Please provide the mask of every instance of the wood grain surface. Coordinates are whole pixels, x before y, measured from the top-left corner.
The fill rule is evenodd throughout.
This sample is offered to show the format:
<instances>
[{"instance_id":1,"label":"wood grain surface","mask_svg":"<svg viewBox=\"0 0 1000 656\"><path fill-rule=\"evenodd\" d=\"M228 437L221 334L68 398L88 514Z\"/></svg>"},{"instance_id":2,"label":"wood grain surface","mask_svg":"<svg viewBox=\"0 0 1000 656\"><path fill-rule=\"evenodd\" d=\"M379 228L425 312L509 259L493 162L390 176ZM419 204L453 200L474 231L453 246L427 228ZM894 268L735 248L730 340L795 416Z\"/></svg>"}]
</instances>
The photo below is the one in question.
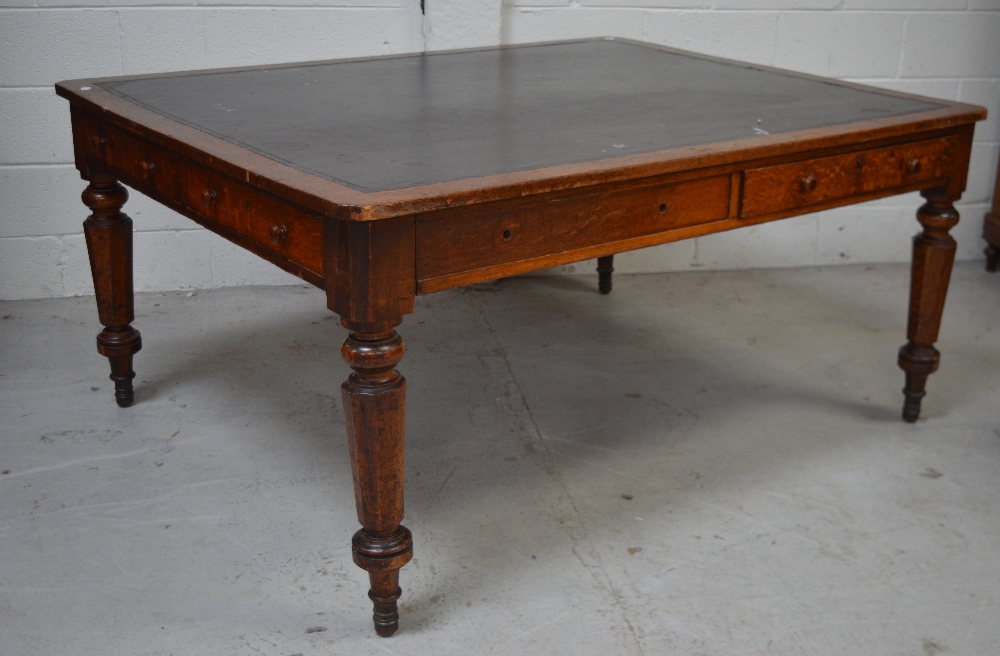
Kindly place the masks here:
<instances>
[{"instance_id":1,"label":"wood grain surface","mask_svg":"<svg viewBox=\"0 0 1000 656\"><path fill-rule=\"evenodd\" d=\"M915 238L907 341L897 358L906 375L903 417L915 422L928 375L938 367L937 337L956 246L948 231L959 220L954 206L965 187L975 121L986 117L983 108L907 95L621 40L592 40L454 52L59 83L56 92L70 101L76 165L89 184L82 198L92 211L85 224L101 324L97 350L110 359L119 405L132 403L132 356L142 346L133 322L131 220L120 211L128 196L122 182L325 291L327 304L350 332L341 352L352 371L342 389L360 530L352 538L353 561L368 572L376 633L391 636L398 628L399 571L413 556L413 539L403 520L405 381L395 368L406 349L395 329L414 308L414 296L597 256L601 292L610 292L613 254L910 191L921 191L928 201L917 213L923 231Z\"/></svg>"},{"instance_id":2,"label":"wood grain surface","mask_svg":"<svg viewBox=\"0 0 1000 656\"><path fill-rule=\"evenodd\" d=\"M608 126L631 120L634 135L646 134L645 141L611 139L610 144L545 159L517 159L508 149L486 150L491 142L471 141L476 147L464 153L429 146L430 161L388 151L364 157L369 166L388 165L404 169L450 165L456 172L406 186L367 192L325 177L306 157L297 168L277 155L268 156L166 115L100 87L159 80L189 80L209 74L271 75L329 64L363 63L366 70L414 62L443 61L458 56L512 57L546 50L542 43L415 56L411 55L198 72L66 81L56 85L57 93L102 122L113 123L182 156L323 215L365 221L465 205L768 158L800 155L819 149L895 138L912 139L915 134L955 128L986 117L982 107L901 93L619 39L594 39L559 44L600 55L601 48L626 49L632 87L616 87L599 64L590 71L630 100L612 107L606 102L571 124L593 128L596 115ZM695 95L701 105L683 104L679 87L669 94L673 69L685 68L705 74L695 80L705 87ZM332 113L307 122L293 135L280 125L276 132L308 150L319 128L338 125ZM571 138L555 129L540 135L534 134L520 150L535 152L578 148L564 141L543 150L556 133ZM798 97L760 92L740 79L765 79L797 89ZM419 75L406 88L419 92L401 103L411 109L430 93L430 80ZM838 117L810 101L809 93L837 100L838 106L852 113ZM557 76L540 66L531 78L536 86L559 83ZM501 165L488 170L469 165L472 160L495 157L507 151ZM514 114L497 117L498 125L484 120L474 125L475 134L496 130ZM237 122L241 110L222 103L228 121ZM781 114L785 100L802 110L794 116ZM740 112L722 121L718 113L738 104ZM387 107L372 106L360 111L384 117ZM568 110L547 100L541 105L555 112ZM506 79L498 74L487 78L500 86ZM663 133L678 135L670 140L655 136ZM494 100L503 87L499 86L489 93ZM715 71L724 78L714 79L707 72ZM452 125L434 123L439 131ZM716 131L728 121L729 131ZM381 129L392 132L393 126L385 123Z\"/></svg>"},{"instance_id":3,"label":"wood grain surface","mask_svg":"<svg viewBox=\"0 0 1000 656\"><path fill-rule=\"evenodd\" d=\"M365 192L377 192L672 149L942 109L942 103L856 89L795 75L706 59L615 40L588 41L451 53L430 53L384 60L343 62L100 82L101 87L150 110L290 166Z\"/></svg>"}]
</instances>

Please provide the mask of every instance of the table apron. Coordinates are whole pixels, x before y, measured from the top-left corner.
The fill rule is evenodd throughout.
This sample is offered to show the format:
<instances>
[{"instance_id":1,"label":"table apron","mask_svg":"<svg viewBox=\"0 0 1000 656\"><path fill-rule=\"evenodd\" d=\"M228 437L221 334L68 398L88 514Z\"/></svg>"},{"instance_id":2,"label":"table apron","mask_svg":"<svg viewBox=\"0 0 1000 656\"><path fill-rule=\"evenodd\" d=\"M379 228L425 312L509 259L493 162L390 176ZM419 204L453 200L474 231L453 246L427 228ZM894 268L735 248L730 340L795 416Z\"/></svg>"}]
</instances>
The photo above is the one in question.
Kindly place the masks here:
<instances>
[{"instance_id":1,"label":"table apron","mask_svg":"<svg viewBox=\"0 0 1000 656\"><path fill-rule=\"evenodd\" d=\"M962 134L941 135L915 135L905 143L860 144L850 151L804 152L792 159L744 161L706 169L437 210L414 215L415 295L695 237L895 194L941 186L964 187L966 148ZM90 169L111 173L130 186L321 289L339 274L329 247L324 258L324 222L329 241L333 218L322 218L246 182L208 168L74 107L72 114L77 164L86 178Z\"/></svg>"},{"instance_id":2,"label":"table apron","mask_svg":"<svg viewBox=\"0 0 1000 656\"><path fill-rule=\"evenodd\" d=\"M806 208L826 201L852 197L869 192L931 182L949 177L956 142L951 138L939 138L831 156L751 169L745 172L740 216L744 218L801 207Z\"/></svg>"},{"instance_id":3,"label":"table apron","mask_svg":"<svg viewBox=\"0 0 1000 656\"><path fill-rule=\"evenodd\" d=\"M73 125L77 164L86 177L90 170L111 172L126 185L184 215L210 230L320 288L325 287L322 247L323 239L323 220L302 210L247 183L208 169L168 150L152 144L129 132L99 120L83 112L73 111Z\"/></svg>"},{"instance_id":4,"label":"table apron","mask_svg":"<svg viewBox=\"0 0 1000 656\"><path fill-rule=\"evenodd\" d=\"M678 181L671 178L654 183L637 181L631 186L611 185L598 189L495 202L476 207L455 208L418 215L416 226L417 293L421 294L704 235L902 193L952 184L965 170L958 171L956 153L962 150L959 137L953 135L819 156L804 153L796 162L744 163L706 171L703 177Z\"/></svg>"}]
</instances>

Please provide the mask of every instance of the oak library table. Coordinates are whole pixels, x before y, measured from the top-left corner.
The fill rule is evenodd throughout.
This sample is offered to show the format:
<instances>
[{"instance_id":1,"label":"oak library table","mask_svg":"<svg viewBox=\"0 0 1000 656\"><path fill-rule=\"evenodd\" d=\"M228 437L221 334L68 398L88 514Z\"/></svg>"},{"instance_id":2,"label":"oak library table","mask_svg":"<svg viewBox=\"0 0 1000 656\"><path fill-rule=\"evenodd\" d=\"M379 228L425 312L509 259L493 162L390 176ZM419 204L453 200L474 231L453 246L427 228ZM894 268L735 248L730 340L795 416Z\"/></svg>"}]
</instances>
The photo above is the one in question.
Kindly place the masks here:
<instances>
[{"instance_id":1,"label":"oak library table","mask_svg":"<svg viewBox=\"0 0 1000 656\"><path fill-rule=\"evenodd\" d=\"M404 355L404 342L394 329L414 307L414 296L597 257L601 292L610 292L613 254L915 190L927 199L916 215L923 229L914 239L908 337L897 358L905 374L903 419L916 421L927 378L938 367L937 334L956 246L948 231L960 218L953 205L965 187L975 122L987 116L984 108L883 90L618 39L598 39L511 47L61 82L56 91L70 102L76 166L89 183L81 197L92 213L84 222L99 312L98 352L109 358L119 406L132 404L133 355L141 349L140 333L133 328L132 221L121 210L128 196L124 183L326 292L327 304L350 332L340 351L353 372L342 387L360 530L352 536L353 561L370 574L375 630L387 637L398 628L399 569L413 557L412 537L403 520L405 380L394 368Z\"/></svg>"}]
</instances>

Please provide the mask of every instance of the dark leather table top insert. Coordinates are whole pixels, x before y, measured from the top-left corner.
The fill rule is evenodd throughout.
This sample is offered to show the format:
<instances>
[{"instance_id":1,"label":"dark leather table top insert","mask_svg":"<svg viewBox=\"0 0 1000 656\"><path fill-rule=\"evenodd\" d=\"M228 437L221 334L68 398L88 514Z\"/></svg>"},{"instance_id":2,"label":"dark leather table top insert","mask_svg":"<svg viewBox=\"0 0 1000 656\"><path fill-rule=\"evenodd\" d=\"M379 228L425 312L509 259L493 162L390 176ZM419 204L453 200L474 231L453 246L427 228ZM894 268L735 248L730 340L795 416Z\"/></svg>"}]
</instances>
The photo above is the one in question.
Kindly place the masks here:
<instances>
[{"instance_id":1,"label":"dark leather table top insert","mask_svg":"<svg viewBox=\"0 0 1000 656\"><path fill-rule=\"evenodd\" d=\"M901 115L935 109L938 105L735 64L721 63L608 39L457 53L419 55L387 59L209 73L197 73L100 83L107 89L146 108L280 162L367 193L619 156Z\"/></svg>"}]
</instances>

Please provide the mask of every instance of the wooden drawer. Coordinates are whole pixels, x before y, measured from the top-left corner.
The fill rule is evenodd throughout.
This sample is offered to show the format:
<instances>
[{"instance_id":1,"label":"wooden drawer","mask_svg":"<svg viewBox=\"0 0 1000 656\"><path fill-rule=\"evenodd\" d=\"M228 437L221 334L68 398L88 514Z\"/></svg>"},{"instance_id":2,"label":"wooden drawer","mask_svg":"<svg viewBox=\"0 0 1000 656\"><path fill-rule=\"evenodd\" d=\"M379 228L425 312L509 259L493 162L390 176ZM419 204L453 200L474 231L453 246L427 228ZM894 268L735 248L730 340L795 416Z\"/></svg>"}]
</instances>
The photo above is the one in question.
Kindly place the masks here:
<instances>
[{"instance_id":1,"label":"wooden drawer","mask_svg":"<svg viewBox=\"0 0 1000 656\"><path fill-rule=\"evenodd\" d=\"M109 127L106 130L107 139L105 150L106 161L113 164L118 176L123 183L141 192L151 195L162 194L174 199L180 196L183 183L183 172L179 167L176 159L169 156L160 149L115 128Z\"/></svg>"},{"instance_id":2,"label":"wooden drawer","mask_svg":"<svg viewBox=\"0 0 1000 656\"><path fill-rule=\"evenodd\" d=\"M946 138L930 140L749 170L745 172L741 217L750 217L813 205L861 194L901 187L946 177L950 168L952 141Z\"/></svg>"},{"instance_id":3,"label":"wooden drawer","mask_svg":"<svg viewBox=\"0 0 1000 656\"><path fill-rule=\"evenodd\" d=\"M186 167L183 202L190 211L236 231L267 249L297 263L318 274L323 274L322 251L322 222L318 219L286 205L237 182L192 164Z\"/></svg>"},{"instance_id":4,"label":"wooden drawer","mask_svg":"<svg viewBox=\"0 0 1000 656\"><path fill-rule=\"evenodd\" d=\"M106 136L100 125L83 112L71 104L71 118L75 155L77 167L83 170L91 162L104 162L104 145L106 141Z\"/></svg>"},{"instance_id":5,"label":"wooden drawer","mask_svg":"<svg viewBox=\"0 0 1000 656\"><path fill-rule=\"evenodd\" d=\"M275 263L293 272L282 261L287 260L315 274L309 281L323 280L322 245L322 221L236 180L222 176L165 151L117 127L101 123L81 112L74 112L73 117L74 141L78 148L77 157L87 164L110 168L123 183L168 205L213 229L218 226L230 229L261 247L261 256L268 260L267 252L281 256Z\"/></svg>"},{"instance_id":6,"label":"wooden drawer","mask_svg":"<svg viewBox=\"0 0 1000 656\"><path fill-rule=\"evenodd\" d=\"M490 210L470 214L459 210L444 210L419 216L417 220L416 249L417 278L421 280L500 265L725 219L729 216L731 184L731 176L727 174L710 178L668 184L622 189L580 197L562 198L545 201L534 200L501 204Z\"/></svg>"}]
</instances>

